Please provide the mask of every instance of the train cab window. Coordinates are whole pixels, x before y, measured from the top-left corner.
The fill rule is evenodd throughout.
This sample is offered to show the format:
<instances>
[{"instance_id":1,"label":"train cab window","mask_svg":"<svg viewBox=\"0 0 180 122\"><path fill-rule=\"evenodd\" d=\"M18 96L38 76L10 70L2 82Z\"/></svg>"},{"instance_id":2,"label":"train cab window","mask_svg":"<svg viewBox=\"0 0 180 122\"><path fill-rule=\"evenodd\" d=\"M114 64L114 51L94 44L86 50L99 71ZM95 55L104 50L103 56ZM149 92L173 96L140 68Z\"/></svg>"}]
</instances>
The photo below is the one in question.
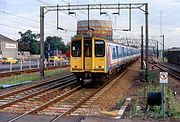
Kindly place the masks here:
<instances>
[{"instance_id":1,"label":"train cab window","mask_svg":"<svg viewBox=\"0 0 180 122\"><path fill-rule=\"evenodd\" d=\"M96 40L95 43L95 56L98 57L104 57L105 53L105 42L102 40Z\"/></svg>"},{"instance_id":2,"label":"train cab window","mask_svg":"<svg viewBox=\"0 0 180 122\"><path fill-rule=\"evenodd\" d=\"M71 49L73 58L74 57L80 57L81 55L81 40L76 40L71 42L73 43L71 44L72 48Z\"/></svg>"},{"instance_id":3,"label":"train cab window","mask_svg":"<svg viewBox=\"0 0 180 122\"><path fill-rule=\"evenodd\" d=\"M85 40L84 43L85 47L84 45L85 57L91 57L92 55L92 40Z\"/></svg>"}]
</instances>

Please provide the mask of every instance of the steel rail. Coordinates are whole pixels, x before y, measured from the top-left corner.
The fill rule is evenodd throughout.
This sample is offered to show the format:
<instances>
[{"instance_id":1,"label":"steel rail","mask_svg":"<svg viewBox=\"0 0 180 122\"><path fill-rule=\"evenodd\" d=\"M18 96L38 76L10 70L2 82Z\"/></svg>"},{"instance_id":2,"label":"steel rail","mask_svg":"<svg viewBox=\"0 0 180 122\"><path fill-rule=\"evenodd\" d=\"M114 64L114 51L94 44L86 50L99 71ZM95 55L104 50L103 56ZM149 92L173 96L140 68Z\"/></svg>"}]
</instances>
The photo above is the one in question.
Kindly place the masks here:
<instances>
[{"instance_id":1,"label":"steel rail","mask_svg":"<svg viewBox=\"0 0 180 122\"><path fill-rule=\"evenodd\" d=\"M55 81L63 79L69 77L73 76L73 74L68 74L70 75L66 75L62 77L53 78L49 78L42 81L45 81L37 84L33 84L35 85L30 86L20 89L18 89L14 91L1 95L0 94L0 99L4 98L8 96L10 96L14 94L20 93L24 91L25 91L38 87L48 84Z\"/></svg>"},{"instance_id":2,"label":"steel rail","mask_svg":"<svg viewBox=\"0 0 180 122\"><path fill-rule=\"evenodd\" d=\"M118 77L118 80L120 76L121 77L128 71L126 70L122 72L120 72L111 77L111 79L107 82L98 88L99 89L93 90L93 91L91 94L84 98L80 101L70 108L65 112L59 116L58 116L52 120L51 121L51 122L55 122L57 120L61 117L66 115L70 113L79 107L89 99L99 92L102 89L106 86L113 80L117 80ZM81 86L77 86L79 87L74 88L66 93L62 94L63 95L58 96L52 100L44 104L43 105L32 110L20 115L21 116L18 116L8 121L8 122L12 122L21 118L29 114L32 114L37 112L48 107L49 106L59 101L64 99L65 98L69 96L77 91L81 90L82 89Z\"/></svg>"},{"instance_id":3,"label":"steel rail","mask_svg":"<svg viewBox=\"0 0 180 122\"><path fill-rule=\"evenodd\" d=\"M151 61L148 62L151 63L153 65L164 71L168 72L171 76L175 77L177 80L180 80L180 74L179 74L179 71L175 70L169 67L161 64L159 63L154 61L152 58ZM152 62L151 61L152 61ZM164 67L164 68L163 68Z\"/></svg>"},{"instance_id":4,"label":"steel rail","mask_svg":"<svg viewBox=\"0 0 180 122\"><path fill-rule=\"evenodd\" d=\"M99 92L99 91L109 84L112 80L116 80L117 75L118 75L120 74L117 74L115 75L107 82L101 86L96 90L92 92L89 96L86 97L76 104L67 110L67 111L53 119L52 121L51 119L51 122L55 122L56 121L60 118L72 112L82 105L83 104L89 99ZM125 71L121 73L119 77L118 78L123 76L127 71L126 69Z\"/></svg>"},{"instance_id":5,"label":"steel rail","mask_svg":"<svg viewBox=\"0 0 180 122\"><path fill-rule=\"evenodd\" d=\"M72 81L76 80L76 78L74 78L69 80L68 81L66 77L65 79L61 79L60 81L60 83L54 85L49 87L50 88L46 88L31 94L24 97L18 98L20 99L16 99L12 101L11 101L0 106L0 109L7 107L13 104L24 100L37 95L43 93L52 89L58 87L62 85L64 85ZM63 80L67 80L65 82L61 82Z\"/></svg>"},{"instance_id":6,"label":"steel rail","mask_svg":"<svg viewBox=\"0 0 180 122\"><path fill-rule=\"evenodd\" d=\"M8 121L8 122L12 122L21 118L29 114L31 114L41 110L54 103L55 103L60 100L68 96L68 95L73 93L77 90L81 88L81 86L77 86L79 87L74 88L66 93L65 93L61 95L46 103L41 106L34 109L23 114L21 114L21 115L14 118Z\"/></svg>"}]
</instances>

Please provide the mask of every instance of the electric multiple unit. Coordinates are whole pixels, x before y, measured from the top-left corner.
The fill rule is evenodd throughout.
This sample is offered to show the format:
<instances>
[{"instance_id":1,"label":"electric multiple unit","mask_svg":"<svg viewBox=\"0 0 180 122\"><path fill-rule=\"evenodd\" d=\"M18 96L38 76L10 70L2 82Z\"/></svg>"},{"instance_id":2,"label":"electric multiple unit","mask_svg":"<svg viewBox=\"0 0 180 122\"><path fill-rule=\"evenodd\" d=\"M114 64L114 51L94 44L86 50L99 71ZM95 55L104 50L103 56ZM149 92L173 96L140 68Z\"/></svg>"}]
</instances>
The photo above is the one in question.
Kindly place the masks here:
<instances>
[{"instance_id":1,"label":"electric multiple unit","mask_svg":"<svg viewBox=\"0 0 180 122\"><path fill-rule=\"evenodd\" d=\"M92 37L85 37L81 38L77 38L72 40L71 45L70 71L76 75L77 76L77 80L83 85L84 83L84 79L91 79L96 82L101 82L107 80L111 74L118 71L127 65L140 57L140 50L136 48L126 46L110 41L108 41L104 39Z\"/></svg>"}]
</instances>

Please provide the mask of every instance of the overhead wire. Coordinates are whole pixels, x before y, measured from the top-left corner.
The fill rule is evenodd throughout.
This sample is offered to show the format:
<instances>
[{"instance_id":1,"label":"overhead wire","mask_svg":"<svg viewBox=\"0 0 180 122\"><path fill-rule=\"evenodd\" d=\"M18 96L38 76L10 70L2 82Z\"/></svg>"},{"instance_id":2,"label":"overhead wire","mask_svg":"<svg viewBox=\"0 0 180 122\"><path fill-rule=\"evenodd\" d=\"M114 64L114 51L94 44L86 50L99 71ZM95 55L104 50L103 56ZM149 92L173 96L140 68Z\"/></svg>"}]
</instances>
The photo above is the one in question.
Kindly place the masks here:
<instances>
[{"instance_id":1,"label":"overhead wire","mask_svg":"<svg viewBox=\"0 0 180 122\"><path fill-rule=\"evenodd\" d=\"M41 22L28 18L18 15L11 13L7 11L4 11L0 10L0 12L6 14L20 18L31 21L36 23L40 23ZM48 23L44 23L49 26L56 27L56 26ZM74 32L74 31L67 29L66 28L67 31Z\"/></svg>"},{"instance_id":2,"label":"overhead wire","mask_svg":"<svg viewBox=\"0 0 180 122\"><path fill-rule=\"evenodd\" d=\"M79 11L85 15L86 15L88 14L83 11ZM60 0L63 2L69 5L69 3L63 0ZM94 18L90 16L90 18L94 19Z\"/></svg>"},{"instance_id":3,"label":"overhead wire","mask_svg":"<svg viewBox=\"0 0 180 122\"><path fill-rule=\"evenodd\" d=\"M45 5L51 5L44 2L41 0L35 0ZM75 16L73 16L63 11L62 12L71 16L74 18L79 19L77 20L81 20L77 17ZM60 0L64 2L66 1L62 0Z\"/></svg>"},{"instance_id":4,"label":"overhead wire","mask_svg":"<svg viewBox=\"0 0 180 122\"><path fill-rule=\"evenodd\" d=\"M26 29L14 26L1 23L0 24L0 25L12 28L24 30L29 30L27 29Z\"/></svg>"},{"instance_id":5,"label":"overhead wire","mask_svg":"<svg viewBox=\"0 0 180 122\"><path fill-rule=\"evenodd\" d=\"M51 5L44 2L41 0L35 0L45 5ZM63 11L62 12L71 16L79 20L80 20L80 19L67 13ZM67 31L71 32L75 32L75 31L68 29L64 29L66 33ZM66 1L60 0L64 2Z\"/></svg>"}]
</instances>

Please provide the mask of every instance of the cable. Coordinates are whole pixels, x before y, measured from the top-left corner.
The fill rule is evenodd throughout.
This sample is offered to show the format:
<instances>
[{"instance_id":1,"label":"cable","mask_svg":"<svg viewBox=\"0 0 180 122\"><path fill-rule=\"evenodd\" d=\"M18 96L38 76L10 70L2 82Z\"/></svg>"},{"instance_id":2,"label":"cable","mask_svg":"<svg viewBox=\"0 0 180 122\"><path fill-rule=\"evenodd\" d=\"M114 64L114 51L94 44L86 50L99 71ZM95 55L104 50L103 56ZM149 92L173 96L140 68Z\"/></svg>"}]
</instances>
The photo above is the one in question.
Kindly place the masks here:
<instances>
[{"instance_id":1,"label":"cable","mask_svg":"<svg viewBox=\"0 0 180 122\"><path fill-rule=\"evenodd\" d=\"M28 20L33 22L40 23L40 22L32 19L21 16L5 11L2 11L0 10L1 13L3 13L14 16L20 18ZM47 23L44 24L54 27L55 27L57 26ZM66 29L65 30L72 32L74 31L67 29Z\"/></svg>"},{"instance_id":2,"label":"cable","mask_svg":"<svg viewBox=\"0 0 180 122\"><path fill-rule=\"evenodd\" d=\"M20 18L24 19L35 22L40 23L40 22L32 19L21 16L17 15L14 14L6 11L2 11L0 10L1 13L9 14L10 15Z\"/></svg>"},{"instance_id":3,"label":"cable","mask_svg":"<svg viewBox=\"0 0 180 122\"><path fill-rule=\"evenodd\" d=\"M23 28L17 27L10 25L0 23L0 25L7 27L14 28L15 29L19 29L27 31L29 29L25 29ZM47 33L45 32L46 35L55 35L53 34ZM37 33L39 31L33 31L31 32L36 32ZM8 33L11 34L17 34L15 33ZM2 32L1 31L1 33L2 33Z\"/></svg>"},{"instance_id":4,"label":"cable","mask_svg":"<svg viewBox=\"0 0 180 122\"><path fill-rule=\"evenodd\" d=\"M45 5L50 5L40 0L36 0L39 2Z\"/></svg>"},{"instance_id":5,"label":"cable","mask_svg":"<svg viewBox=\"0 0 180 122\"><path fill-rule=\"evenodd\" d=\"M69 5L69 3L63 0L60 0L63 2ZM82 13L86 15L88 15L83 11L79 11ZM94 19L94 18L90 16L90 18Z\"/></svg>"},{"instance_id":6,"label":"cable","mask_svg":"<svg viewBox=\"0 0 180 122\"><path fill-rule=\"evenodd\" d=\"M13 25L8 25L0 23L0 25L12 28L24 30L28 30L23 28L12 26Z\"/></svg>"},{"instance_id":7,"label":"cable","mask_svg":"<svg viewBox=\"0 0 180 122\"><path fill-rule=\"evenodd\" d=\"M44 2L41 0L35 0L45 5L50 5L52 4L48 4ZM67 13L63 11L62 12L71 16L79 20L82 20L78 18ZM66 3L67 5L68 3L63 0L60 0Z\"/></svg>"}]
</instances>

